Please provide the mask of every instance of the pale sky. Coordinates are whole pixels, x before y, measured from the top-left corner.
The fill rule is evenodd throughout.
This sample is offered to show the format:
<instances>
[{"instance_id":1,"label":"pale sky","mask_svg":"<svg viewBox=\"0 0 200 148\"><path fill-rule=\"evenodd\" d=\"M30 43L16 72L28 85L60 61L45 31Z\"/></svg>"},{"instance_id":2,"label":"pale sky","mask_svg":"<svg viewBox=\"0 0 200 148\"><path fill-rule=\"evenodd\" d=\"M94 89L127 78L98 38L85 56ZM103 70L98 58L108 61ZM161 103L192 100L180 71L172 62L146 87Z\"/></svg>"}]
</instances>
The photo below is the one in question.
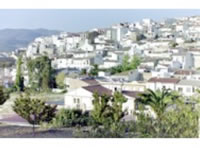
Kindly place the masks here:
<instances>
[{"instance_id":1,"label":"pale sky","mask_svg":"<svg viewBox=\"0 0 200 148\"><path fill-rule=\"evenodd\" d=\"M167 18L186 16L200 15L200 9L196 10L186 9L89 9L82 9L84 10L78 9L22 9L0 9L0 29L9 28L17 28L32 29L41 28L59 30L71 32L76 32L85 31L89 29L95 28L99 28L108 27L115 23L124 22L130 22L139 21L144 18L151 18L155 20L161 20Z\"/></svg>"}]
</instances>

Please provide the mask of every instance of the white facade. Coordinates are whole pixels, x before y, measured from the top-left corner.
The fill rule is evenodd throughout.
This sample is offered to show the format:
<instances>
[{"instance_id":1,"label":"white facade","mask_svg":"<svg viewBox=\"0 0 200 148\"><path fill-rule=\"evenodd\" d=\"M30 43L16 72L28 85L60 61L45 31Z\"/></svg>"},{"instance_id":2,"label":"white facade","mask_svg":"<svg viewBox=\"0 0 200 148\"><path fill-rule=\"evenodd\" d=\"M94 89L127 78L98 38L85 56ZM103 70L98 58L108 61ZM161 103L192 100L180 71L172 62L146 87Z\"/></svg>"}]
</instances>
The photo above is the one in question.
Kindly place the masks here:
<instances>
[{"instance_id":1,"label":"white facade","mask_svg":"<svg viewBox=\"0 0 200 148\"><path fill-rule=\"evenodd\" d=\"M79 88L77 89L67 93L65 96L65 108L72 109L80 109L84 111L91 111L93 108L92 100L94 99L93 97L93 93L83 88ZM127 102L123 104L122 108L123 110L127 110L129 114L132 114L135 109L135 98L125 95L123 95L127 98Z\"/></svg>"},{"instance_id":2,"label":"white facade","mask_svg":"<svg viewBox=\"0 0 200 148\"><path fill-rule=\"evenodd\" d=\"M198 94L196 90L198 89L199 91L200 87L200 80L182 80L176 85L176 89L174 89L182 94L182 95L187 96L192 96L196 94Z\"/></svg>"},{"instance_id":3,"label":"white facade","mask_svg":"<svg viewBox=\"0 0 200 148\"><path fill-rule=\"evenodd\" d=\"M179 79L169 78L154 78L156 77L152 78L149 80L148 81L146 84L146 88L149 89L154 90L152 91L161 90L164 89L162 88L174 90L176 89L176 85L179 81Z\"/></svg>"}]
</instances>

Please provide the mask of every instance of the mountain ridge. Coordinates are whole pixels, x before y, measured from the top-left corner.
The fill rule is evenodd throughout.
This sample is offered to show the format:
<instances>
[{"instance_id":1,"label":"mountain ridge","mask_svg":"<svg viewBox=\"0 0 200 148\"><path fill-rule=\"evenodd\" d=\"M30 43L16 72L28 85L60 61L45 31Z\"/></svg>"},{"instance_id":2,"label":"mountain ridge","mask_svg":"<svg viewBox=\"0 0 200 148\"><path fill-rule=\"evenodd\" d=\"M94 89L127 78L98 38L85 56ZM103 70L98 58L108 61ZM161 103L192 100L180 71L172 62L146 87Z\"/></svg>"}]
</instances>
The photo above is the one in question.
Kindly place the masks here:
<instances>
[{"instance_id":1,"label":"mountain ridge","mask_svg":"<svg viewBox=\"0 0 200 148\"><path fill-rule=\"evenodd\" d=\"M27 47L30 42L34 41L34 39L38 37L54 35L58 34L63 31L55 30L51 30L42 28L34 29L26 29L22 28L18 29L7 28L3 29L0 29L0 52L8 52L13 51L18 48L20 48Z\"/></svg>"}]
</instances>

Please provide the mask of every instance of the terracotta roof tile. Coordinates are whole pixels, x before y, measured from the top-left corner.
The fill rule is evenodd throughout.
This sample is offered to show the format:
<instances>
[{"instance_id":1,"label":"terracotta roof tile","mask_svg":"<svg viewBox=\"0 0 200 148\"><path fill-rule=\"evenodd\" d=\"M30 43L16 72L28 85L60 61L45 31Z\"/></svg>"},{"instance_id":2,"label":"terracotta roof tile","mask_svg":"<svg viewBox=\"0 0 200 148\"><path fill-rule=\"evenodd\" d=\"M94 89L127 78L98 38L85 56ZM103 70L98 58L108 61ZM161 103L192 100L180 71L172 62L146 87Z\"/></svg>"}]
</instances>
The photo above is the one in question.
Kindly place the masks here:
<instances>
[{"instance_id":1,"label":"terracotta roof tile","mask_svg":"<svg viewBox=\"0 0 200 148\"><path fill-rule=\"evenodd\" d=\"M190 70L179 70L177 71L173 74L180 75L187 75L194 74L194 71Z\"/></svg>"},{"instance_id":2,"label":"terracotta roof tile","mask_svg":"<svg viewBox=\"0 0 200 148\"><path fill-rule=\"evenodd\" d=\"M122 91L123 95L129 96L130 97L137 98L139 96L137 95L144 92L134 91Z\"/></svg>"},{"instance_id":3,"label":"terracotta roof tile","mask_svg":"<svg viewBox=\"0 0 200 148\"><path fill-rule=\"evenodd\" d=\"M112 90L106 88L100 85L93 85L84 87L82 87L88 91L92 92L90 93L95 93L96 92L100 95L107 95L111 96L112 94Z\"/></svg>"},{"instance_id":4,"label":"terracotta roof tile","mask_svg":"<svg viewBox=\"0 0 200 148\"><path fill-rule=\"evenodd\" d=\"M82 79L82 81L83 81L90 85L99 85L98 81L97 81L94 79Z\"/></svg>"},{"instance_id":5,"label":"terracotta roof tile","mask_svg":"<svg viewBox=\"0 0 200 148\"><path fill-rule=\"evenodd\" d=\"M154 82L167 83L177 83L181 80L180 79L172 78L160 78L154 77L152 78L151 78L147 81L150 82Z\"/></svg>"}]
</instances>

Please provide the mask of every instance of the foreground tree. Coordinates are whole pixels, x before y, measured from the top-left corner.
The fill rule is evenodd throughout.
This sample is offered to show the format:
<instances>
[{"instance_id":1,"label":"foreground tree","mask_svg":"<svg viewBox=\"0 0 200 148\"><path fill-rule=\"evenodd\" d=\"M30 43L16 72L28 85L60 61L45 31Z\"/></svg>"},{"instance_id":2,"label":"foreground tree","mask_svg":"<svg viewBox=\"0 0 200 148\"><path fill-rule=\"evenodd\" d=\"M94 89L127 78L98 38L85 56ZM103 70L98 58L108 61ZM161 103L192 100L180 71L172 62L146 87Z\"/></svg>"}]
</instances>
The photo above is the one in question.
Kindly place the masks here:
<instances>
[{"instance_id":1,"label":"foreground tree","mask_svg":"<svg viewBox=\"0 0 200 148\"><path fill-rule=\"evenodd\" d=\"M196 138L198 137L199 125L198 126L199 111L195 109L194 108L191 104L186 104L182 102L177 102L175 105L176 107L163 113L162 118L161 116L160 120L153 118L143 113L138 114L136 123L131 123L133 124L128 127L132 126L131 130L133 134L129 137L136 137L143 138L141 137L150 138Z\"/></svg>"},{"instance_id":2,"label":"foreground tree","mask_svg":"<svg viewBox=\"0 0 200 148\"><path fill-rule=\"evenodd\" d=\"M160 118L165 111L167 107L174 104L175 102L179 100L179 95L178 95L174 92L173 92L169 89L164 89L155 91L155 92L150 89L147 89L147 91L139 95L140 97L140 99L137 99L136 102L137 104L146 105L150 106L156 114L158 119L159 118Z\"/></svg>"},{"instance_id":3,"label":"foreground tree","mask_svg":"<svg viewBox=\"0 0 200 148\"><path fill-rule=\"evenodd\" d=\"M122 110L122 105L128 100L119 92L114 92L116 93L112 96L104 95L101 96L96 93L94 94L94 98L93 103L94 107L91 114L92 115L93 123L93 128L95 128L91 131L90 132L89 137L123 137L125 130L121 120L125 115L125 111Z\"/></svg>"},{"instance_id":4,"label":"foreground tree","mask_svg":"<svg viewBox=\"0 0 200 148\"><path fill-rule=\"evenodd\" d=\"M110 96L106 95L99 96L98 93L94 93L93 96L94 97L93 104L94 107L92 111L91 110L91 115L93 119L94 123L95 126L102 125L107 121L110 115L110 112L111 108L109 104L108 103L110 100L111 99Z\"/></svg>"},{"instance_id":5,"label":"foreground tree","mask_svg":"<svg viewBox=\"0 0 200 148\"><path fill-rule=\"evenodd\" d=\"M89 112L83 112L82 110L74 109L62 109L58 111L55 118L54 118L50 124L51 125L54 127L60 127L58 128L69 127L77 127L88 126L89 122Z\"/></svg>"},{"instance_id":6,"label":"foreground tree","mask_svg":"<svg viewBox=\"0 0 200 148\"><path fill-rule=\"evenodd\" d=\"M136 102L146 106L147 105L151 107L156 114L156 118L154 118L150 115L145 113L145 108L143 107L139 108L140 112L138 113L137 114L137 120L135 125L134 123L134 132L136 137L155 137L164 138L193 137L197 137L198 135L198 120L199 112L196 108L195 110L194 104L185 104L180 98L180 96L168 89L163 89L162 91L158 90L156 91L148 90L144 93L140 95L141 99L140 97Z\"/></svg>"},{"instance_id":7,"label":"foreground tree","mask_svg":"<svg viewBox=\"0 0 200 148\"><path fill-rule=\"evenodd\" d=\"M20 116L26 120L31 124L33 125L35 124L39 124L43 122L49 122L55 117L56 113L56 105L54 106L48 105L43 101L39 99L32 99L28 96L30 95L24 95L26 96L22 96L16 99L14 103L13 110Z\"/></svg>"}]
</instances>

